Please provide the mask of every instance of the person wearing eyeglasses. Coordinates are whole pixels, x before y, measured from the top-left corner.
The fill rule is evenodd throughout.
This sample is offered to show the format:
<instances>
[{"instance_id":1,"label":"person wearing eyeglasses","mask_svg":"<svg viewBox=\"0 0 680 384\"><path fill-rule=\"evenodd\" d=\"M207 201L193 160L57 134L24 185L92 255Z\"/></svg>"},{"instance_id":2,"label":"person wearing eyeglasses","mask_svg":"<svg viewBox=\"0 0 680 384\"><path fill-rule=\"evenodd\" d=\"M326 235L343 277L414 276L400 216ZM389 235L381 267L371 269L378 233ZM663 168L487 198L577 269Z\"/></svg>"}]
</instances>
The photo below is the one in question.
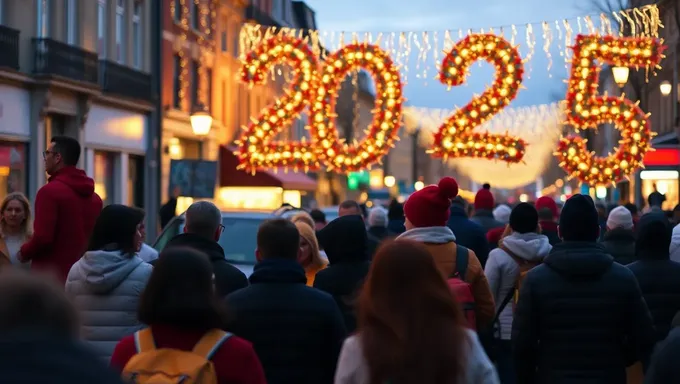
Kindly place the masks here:
<instances>
[{"instance_id":1,"label":"person wearing eyeglasses","mask_svg":"<svg viewBox=\"0 0 680 384\"><path fill-rule=\"evenodd\" d=\"M177 247L188 247L202 252L208 255L212 264L215 277L215 284L216 292L219 297L224 297L230 293L248 286L248 280L245 274L227 262L225 257L224 250L218 242L224 230L222 223L222 215L220 211L213 203L206 201L199 201L192 204L185 213L185 220L184 233L175 236L167 243L166 248Z\"/></svg>"},{"instance_id":2,"label":"person wearing eyeglasses","mask_svg":"<svg viewBox=\"0 0 680 384\"><path fill-rule=\"evenodd\" d=\"M16 256L18 260L25 263L31 261L31 270L53 274L64 284L73 264L79 260L87 249L89 239L103 206L102 200L95 192L95 183L83 170L76 167L81 154L80 143L74 138L63 136L56 136L51 139L48 149L43 153L45 170L49 176L48 182L38 190L34 203L35 209L33 237L23 244Z\"/></svg>"}]
</instances>

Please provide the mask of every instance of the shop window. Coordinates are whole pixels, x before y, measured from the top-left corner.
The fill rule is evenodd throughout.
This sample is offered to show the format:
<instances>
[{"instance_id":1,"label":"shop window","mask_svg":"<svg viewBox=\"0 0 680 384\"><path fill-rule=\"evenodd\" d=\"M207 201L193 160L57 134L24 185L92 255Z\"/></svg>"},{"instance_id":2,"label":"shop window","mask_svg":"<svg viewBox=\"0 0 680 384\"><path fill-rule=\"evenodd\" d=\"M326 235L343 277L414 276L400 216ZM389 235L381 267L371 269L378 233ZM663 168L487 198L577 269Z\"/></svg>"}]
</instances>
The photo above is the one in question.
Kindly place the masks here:
<instances>
[{"instance_id":1,"label":"shop window","mask_svg":"<svg viewBox=\"0 0 680 384\"><path fill-rule=\"evenodd\" d=\"M645 170L640 173L642 195L645 207L648 205L648 197L652 192L657 191L665 196L665 200L662 204L662 210L672 210L680 202L679 173L677 170Z\"/></svg>"},{"instance_id":2,"label":"shop window","mask_svg":"<svg viewBox=\"0 0 680 384\"><path fill-rule=\"evenodd\" d=\"M94 156L94 170L95 192L101 197L104 206L114 203L115 187L115 154L113 153L100 151L95 151Z\"/></svg>"},{"instance_id":3,"label":"shop window","mask_svg":"<svg viewBox=\"0 0 680 384\"><path fill-rule=\"evenodd\" d=\"M4 199L9 193L16 192L20 192L26 194L27 180L27 160L26 145L22 143L18 143L0 142L0 199Z\"/></svg>"},{"instance_id":4,"label":"shop window","mask_svg":"<svg viewBox=\"0 0 680 384\"><path fill-rule=\"evenodd\" d=\"M144 208L144 157L140 156L130 155L128 159L128 169L127 192L127 205L142 208Z\"/></svg>"}]
</instances>

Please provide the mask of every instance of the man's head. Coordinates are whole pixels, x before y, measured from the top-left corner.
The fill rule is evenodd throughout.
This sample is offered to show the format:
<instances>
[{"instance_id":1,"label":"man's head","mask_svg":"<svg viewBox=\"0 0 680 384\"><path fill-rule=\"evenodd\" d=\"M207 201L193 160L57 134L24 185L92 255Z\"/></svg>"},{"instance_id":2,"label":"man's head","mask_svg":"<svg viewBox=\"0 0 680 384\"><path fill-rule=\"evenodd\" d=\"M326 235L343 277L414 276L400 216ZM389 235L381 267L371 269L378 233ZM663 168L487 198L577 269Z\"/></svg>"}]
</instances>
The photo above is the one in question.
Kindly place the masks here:
<instances>
[{"instance_id":1,"label":"man's head","mask_svg":"<svg viewBox=\"0 0 680 384\"><path fill-rule=\"evenodd\" d=\"M559 210L555 201L549 196L542 196L536 200L535 207L538 212L539 216L539 220L544 221L552 221L556 219L559 215Z\"/></svg>"},{"instance_id":2,"label":"man's head","mask_svg":"<svg viewBox=\"0 0 680 384\"><path fill-rule=\"evenodd\" d=\"M318 209L315 209L311 210L310 215L314 221L315 227L314 225L314 229L318 231L322 229L326 226L327 222L326 220L326 216L324 212Z\"/></svg>"},{"instance_id":3,"label":"man's head","mask_svg":"<svg viewBox=\"0 0 680 384\"><path fill-rule=\"evenodd\" d=\"M606 224L607 230L613 230L619 228L626 230L633 230L634 224L632 216L630 212L627 208L622 206L618 206L610 211Z\"/></svg>"},{"instance_id":4,"label":"man's head","mask_svg":"<svg viewBox=\"0 0 680 384\"><path fill-rule=\"evenodd\" d=\"M558 228L558 233L561 239L565 241L578 241L593 242L597 240L599 236L600 230L598 213L591 197L587 195L575 194L566 201L561 213Z\"/></svg>"},{"instance_id":5,"label":"man's head","mask_svg":"<svg viewBox=\"0 0 680 384\"><path fill-rule=\"evenodd\" d=\"M382 207L378 206L371 209L368 218L368 225L371 227L382 227L386 228L388 224L387 210Z\"/></svg>"},{"instance_id":6,"label":"man's head","mask_svg":"<svg viewBox=\"0 0 680 384\"><path fill-rule=\"evenodd\" d=\"M212 203L208 201L199 201L192 204L187 210L185 214L185 223L184 232L194 234L210 240L218 241L221 235L223 229L222 222L222 215L220 210Z\"/></svg>"},{"instance_id":7,"label":"man's head","mask_svg":"<svg viewBox=\"0 0 680 384\"><path fill-rule=\"evenodd\" d=\"M340 217L350 215L358 215L362 216L362 210L360 204L353 200L346 200L339 205L338 214Z\"/></svg>"},{"instance_id":8,"label":"man's head","mask_svg":"<svg viewBox=\"0 0 680 384\"><path fill-rule=\"evenodd\" d=\"M65 136L56 136L52 138L47 150L43 152L45 171L50 175L52 175L64 167L72 166L76 166L79 160L81 152L81 148L79 142L73 138Z\"/></svg>"},{"instance_id":9,"label":"man's head","mask_svg":"<svg viewBox=\"0 0 680 384\"><path fill-rule=\"evenodd\" d=\"M279 258L291 260L297 260L300 249L300 236L297 227L291 221L281 218L264 221L260 226L257 235L257 245L256 256L258 260L263 260L273 258Z\"/></svg>"},{"instance_id":10,"label":"man's head","mask_svg":"<svg viewBox=\"0 0 680 384\"><path fill-rule=\"evenodd\" d=\"M633 203L627 203L623 206L627 209L628 209L632 216L634 220L637 219L639 214L637 206Z\"/></svg>"}]
</instances>

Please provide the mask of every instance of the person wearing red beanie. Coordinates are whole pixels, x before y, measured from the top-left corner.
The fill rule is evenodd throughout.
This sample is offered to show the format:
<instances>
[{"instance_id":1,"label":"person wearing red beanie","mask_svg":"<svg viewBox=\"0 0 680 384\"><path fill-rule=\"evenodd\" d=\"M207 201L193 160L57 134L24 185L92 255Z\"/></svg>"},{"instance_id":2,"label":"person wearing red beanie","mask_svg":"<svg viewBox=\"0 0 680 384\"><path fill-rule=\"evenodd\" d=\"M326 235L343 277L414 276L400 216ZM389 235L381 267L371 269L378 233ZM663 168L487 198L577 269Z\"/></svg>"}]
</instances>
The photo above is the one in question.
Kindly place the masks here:
<instances>
[{"instance_id":1,"label":"person wearing red beanie","mask_svg":"<svg viewBox=\"0 0 680 384\"><path fill-rule=\"evenodd\" d=\"M484 228L487 233L494 228L505 227L505 224L495 219L493 215L493 210L495 207L495 200L493 195L490 190L490 184L485 183L482 189L479 190L475 196L474 203L474 214L470 219Z\"/></svg>"},{"instance_id":2,"label":"person wearing red beanie","mask_svg":"<svg viewBox=\"0 0 680 384\"><path fill-rule=\"evenodd\" d=\"M538 212L539 220L539 224L541 228L541 233L548 237L550 244L553 245L557 244L561 241L558 235L557 228L557 220L559 217L559 210L555 201L550 196L542 196L535 202L535 207Z\"/></svg>"},{"instance_id":3,"label":"person wearing red beanie","mask_svg":"<svg viewBox=\"0 0 680 384\"><path fill-rule=\"evenodd\" d=\"M451 200L458 195L458 185L455 179L448 177L444 177L435 185L428 186L419 191L415 192L409 197L404 206L406 231L400 235L397 239L410 240L424 244L428 249L434 258L438 268L444 277L448 279L455 274L458 254L458 246L455 242L456 238L450 228L446 226L450 213ZM467 248L467 270L461 274L472 289L475 302L475 311L477 323L477 329L485 329L491 322L495 314L495 305L490 288L482 267L475 253Z\"/></svg>"}]
</instances>

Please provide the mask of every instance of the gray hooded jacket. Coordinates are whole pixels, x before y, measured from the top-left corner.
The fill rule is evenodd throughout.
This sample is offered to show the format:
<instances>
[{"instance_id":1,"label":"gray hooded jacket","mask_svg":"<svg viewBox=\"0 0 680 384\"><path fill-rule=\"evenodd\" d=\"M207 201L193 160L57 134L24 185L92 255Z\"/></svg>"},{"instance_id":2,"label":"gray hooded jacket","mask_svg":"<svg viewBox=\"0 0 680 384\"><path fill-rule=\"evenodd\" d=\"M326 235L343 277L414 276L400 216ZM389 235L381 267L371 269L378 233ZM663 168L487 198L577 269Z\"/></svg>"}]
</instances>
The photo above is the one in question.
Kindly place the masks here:
<instances>
[{"instance_id":1,"label":"gray hooded jacket","mask_svg":"<svg viewBox=\"0 0 680 384\"><path fill-rule=\"evenodd\" d=\"M153 268L137 256L124 255L119 251L87 251L82 258L71 267L66 284L66 292L73 300L80 313L82 324L82 336L94 349L97 355L103 359L109 360L116 345L122 338L144 327L137 319L137 308L140 295L146 286Z\"/></svg>"}]
</instances>

